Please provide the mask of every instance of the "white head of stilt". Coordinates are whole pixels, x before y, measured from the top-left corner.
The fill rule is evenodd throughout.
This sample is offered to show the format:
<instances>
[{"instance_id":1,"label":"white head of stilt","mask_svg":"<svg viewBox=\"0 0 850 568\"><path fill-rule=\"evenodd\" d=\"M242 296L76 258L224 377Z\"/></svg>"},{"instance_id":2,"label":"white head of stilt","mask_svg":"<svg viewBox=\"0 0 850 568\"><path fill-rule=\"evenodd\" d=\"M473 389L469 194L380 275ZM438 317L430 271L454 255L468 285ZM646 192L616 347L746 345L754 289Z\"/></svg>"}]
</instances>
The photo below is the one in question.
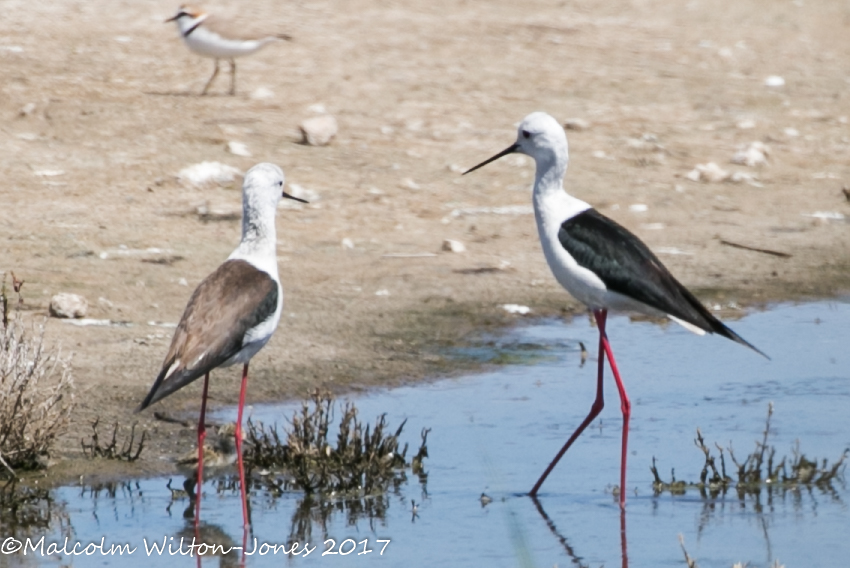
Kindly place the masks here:
<instances>
[{"instance_id":1,"label":"white head of stilt","mask_svg":"<svg viewBox=\"0 0 850 568\"><path fill-rule=\"evenodd\" d=\"M569 162L568 142L563 128L554 117L544 112L535 112L528 115L523 119L518 128L516 147L516 152L525 154L533 158L536 164L536 170L535 193L563 190L562 182Z\"/></svg>"},{"instance_id":2,"label":"white head of stilt","mask_svg":"<svg viewBox=\"0 0 850 568\"><path fill-rule=\"evenodd\" d=\"M275 258L276 235L275 224L275 216L278 203L283 195L284 175L279 167L270 163L261 163L251 168L246 174L243 183L243 204L242 239L239 246L229 258L242 258L251 260L259 256Z\"/></svg>"}]
</instances>

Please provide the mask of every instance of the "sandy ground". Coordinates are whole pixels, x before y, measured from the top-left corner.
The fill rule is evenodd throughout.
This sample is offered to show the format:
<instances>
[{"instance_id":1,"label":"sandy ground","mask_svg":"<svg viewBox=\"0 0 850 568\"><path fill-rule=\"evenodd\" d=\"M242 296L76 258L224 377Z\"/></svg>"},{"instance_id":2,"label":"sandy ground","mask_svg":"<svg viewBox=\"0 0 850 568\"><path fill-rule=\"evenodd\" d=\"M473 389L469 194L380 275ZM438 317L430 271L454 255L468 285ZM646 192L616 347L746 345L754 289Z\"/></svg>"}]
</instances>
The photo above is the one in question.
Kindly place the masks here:
<instances>
[{"instance_id":1,"label":"sandy ground","mask_svg":"<svg viewBox=\"0 0 850 568\"><path fill-rule=\"evenodd\" d=\"M818 212L850 213L841 185L850 179L850 69L850 6L828 1L687 0L474 2L443 1L251 2L249 13L236 13L236 5L208 4L209 10L295 37L239 62L238 96L225 96L229 79L224 72L207 97L198 97L213 64L187 51L166 19L177 9L173 3L102 0L44 2L0 0L0 130L0 269L23 277L27 313L44 316L53 293L82 293L91 303L89 317L125 322L129 327L77 327L51 319L48 338L74 353L77 411L59 454L74 457L91 420L138 422L153 435L141 467L154 472L171 466L161 459L192 448L193 430L131 414L155 377L172 332L147 323L177 321L193 288L228 255L239 239L239 220L201 220L198 206L227 215L240 212L239 183L208 189L185 187L175 177L180 169L209 159L245 170L260 160L281 164L290 182L317 194L310 206L278 212L279 264L287 300L280 330L252 365L249 402L299 396L317 385L345 390L455 372L464 365L444 359L439 349L463 341L479 330L512 322L500 304L526 304L538 315L568 312L577 306L553 281L541 253L529 205L533 166L528 159L509 157L465 178L458 173L513 143L515 125L528 111L545 110L562 120L582 118L590 128L569 131L571 161L566 188L634 231L705 301L751 305L776 300L833 294L848 289L848 224L806 216ZM339 121L339 135L329 147L299 145L298 123L314 114L320 104ZM696 183L684 177L700 162L757 176L754 183ZM214 404L233 403L238 393L238 369L215 372L210 393ZM729 163L737 148L755 140L771 147L767 165L753 168ZM169 398L156 409L192 417L199 405L199 383ZM786 258L725 246L722 240L787 253ZM519 214L475 213L474 208L522 206ZM440 251L447 237L465 242L465 254ZM229 141L246 143L252 157L228 154ZM784 77L784 87L765 86L770 75ZM260 88L270 90L271 98L251 97ZM70 459L67 472L86 467Z\"/></svg>"}]
</instances>

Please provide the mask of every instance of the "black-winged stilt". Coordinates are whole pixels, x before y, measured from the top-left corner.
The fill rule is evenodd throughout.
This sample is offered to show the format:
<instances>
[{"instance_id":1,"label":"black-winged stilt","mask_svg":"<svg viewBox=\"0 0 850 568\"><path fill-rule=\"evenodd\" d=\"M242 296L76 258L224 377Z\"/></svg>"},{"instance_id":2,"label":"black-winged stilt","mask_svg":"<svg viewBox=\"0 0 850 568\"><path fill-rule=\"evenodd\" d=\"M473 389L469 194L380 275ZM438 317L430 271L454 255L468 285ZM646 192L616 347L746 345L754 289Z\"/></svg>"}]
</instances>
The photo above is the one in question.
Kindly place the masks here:
<instances>
[{"instance_id":1,"label":"black-winged stilt","mask_svg":"<svg viewBox=\"0 0 850 568\"><path fill-rule=\"evenodd\" d=\"M620 396L623 419L620 485L620 504L624 506L630 403L616 364L605 330L608 309L632 311L652 316L665 316L697 334L715 333L744 345L767 357L717 319L680 283L676 280L645 244L623 227L599 213L588 204L566 193L563 187L563 179L569 162L567 138L564 130L552 116L542 112L535 112L525 117L519 126L516 143L464 173L469 173L508 154L521 153L532 157L537 165L533 195L533 203L539 236L546 259L557 281L573 296L593 311L600 333L596 398L588 415L560 450L531 490L530 495L535 497L542 484L566 451L603 408L603 380L604 361L607 356Z\"/></svg>"},{"instance_id":2,"label":"black-winged stilt","mask_svg":"<svg viewBox=\"0 0 850 568\"><path fill-rule=\"evenodd\" d=\"M248 525L245 477L242 460L242 416L246 391L249 361L269 340L277 327L282 309L283 293L277 270L275 216L280 197L306 202L283 191L284 175L278 166L263 162L250 169L245 176L243 187L242 239L238 247L218 269L204 279L191 296L176 330L161 369L149 393L135 412L142 410L202 376L204 382L198 430L198 452L196 524L199 520L203 471L203 454L205 434L205 414L210 370L240 363L244 364L235 433L235 439L240 480L244 524Z\"/></svg>"}]
</instances>

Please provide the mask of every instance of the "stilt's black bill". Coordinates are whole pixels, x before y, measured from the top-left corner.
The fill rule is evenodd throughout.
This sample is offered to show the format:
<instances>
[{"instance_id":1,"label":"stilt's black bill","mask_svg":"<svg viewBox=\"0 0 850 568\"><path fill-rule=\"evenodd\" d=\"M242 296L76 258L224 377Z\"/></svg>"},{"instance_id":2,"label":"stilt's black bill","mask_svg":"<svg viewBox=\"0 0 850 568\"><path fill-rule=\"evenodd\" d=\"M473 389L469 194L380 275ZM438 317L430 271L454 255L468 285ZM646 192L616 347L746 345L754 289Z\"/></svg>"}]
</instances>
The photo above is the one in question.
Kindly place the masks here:
<instances>
[{"instance_id":1,"label":"stilt's black bill","mask_svg":"<svg viewBox=\"0 0 850 568\"><path fill-rule=\"evenodd\" d=\"M284 191L282 193L282 197L297 201L302 203L309 204L309 202L303 199L294 196L289 194Z\"/></svg>"},{"instance_id":2,"label":"stilt's black bill","mask_svg":"<svg viewBox=\"0 0 850 568\"><path fill-rule=\"evenodd\" d=\"M516 152L518 149L518 145L514 144L501 152L479 164L468 170L461 175L465 175L474 171L504 156Z\"/></svg>"}]
</instances>

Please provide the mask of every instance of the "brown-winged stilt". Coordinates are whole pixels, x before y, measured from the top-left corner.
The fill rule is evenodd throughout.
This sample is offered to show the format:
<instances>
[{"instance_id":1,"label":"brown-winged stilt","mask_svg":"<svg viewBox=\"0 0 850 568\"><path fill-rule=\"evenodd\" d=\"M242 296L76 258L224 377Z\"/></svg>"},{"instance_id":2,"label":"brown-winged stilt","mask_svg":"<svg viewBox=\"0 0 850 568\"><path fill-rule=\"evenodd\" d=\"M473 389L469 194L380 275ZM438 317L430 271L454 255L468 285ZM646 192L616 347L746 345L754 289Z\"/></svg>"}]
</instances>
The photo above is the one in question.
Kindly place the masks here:
<instances>
[{"instance_id":1,"label":"brown-winged stilt","mask_svg":"<svg viewBox=\"0 0 850 568\"><path fill-rule=\"evenodd\" d=\"M161 369L148 394L135 412L140 411L202 376L204 381L198 430L198 452L196 524L199 520L203 474L203 456L205 433L205 414L210 371L216 368L239 364L243 365L242 379L235 433L235 439L240 480L244 524L248 525L246 486L242 458L242 417L246 391L249 361L269 340L277 327L282 309L283 292L278 275L276 249L275 214L280 197L304 201L283 191L284 174L277 165L261 163L248 170L243 183L242 241L224 263L202 281L190 298L175 332Z\"/></svg>"}]
</instances>

